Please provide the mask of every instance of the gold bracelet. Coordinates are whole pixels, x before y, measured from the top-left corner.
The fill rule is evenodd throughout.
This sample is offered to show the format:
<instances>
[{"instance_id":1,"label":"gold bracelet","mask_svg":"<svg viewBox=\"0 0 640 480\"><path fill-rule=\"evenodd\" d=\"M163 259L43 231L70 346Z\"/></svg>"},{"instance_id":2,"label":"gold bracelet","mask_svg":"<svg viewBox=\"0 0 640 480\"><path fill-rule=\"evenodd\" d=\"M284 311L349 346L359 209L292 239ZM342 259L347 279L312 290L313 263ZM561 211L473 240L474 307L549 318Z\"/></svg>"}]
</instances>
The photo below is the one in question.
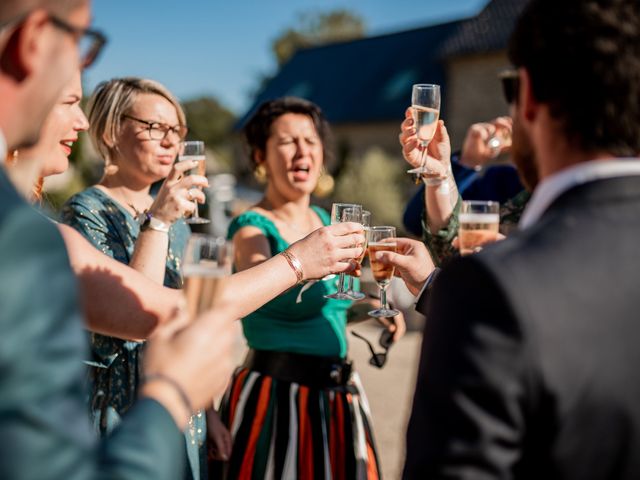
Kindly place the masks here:
<instances>
[{"instance_id":1,"label":"gold bracelet","mask_svg":"<svg viewBox=\"0 0 640 480\"><path fill-rule=\"evenodd\" d=\"M296 284L302 283L304 278L302 266L301 262L287 249L281 252L284 257L287 261L289 265L295 273L297 280Z\"/></svg>"}]
</instances>

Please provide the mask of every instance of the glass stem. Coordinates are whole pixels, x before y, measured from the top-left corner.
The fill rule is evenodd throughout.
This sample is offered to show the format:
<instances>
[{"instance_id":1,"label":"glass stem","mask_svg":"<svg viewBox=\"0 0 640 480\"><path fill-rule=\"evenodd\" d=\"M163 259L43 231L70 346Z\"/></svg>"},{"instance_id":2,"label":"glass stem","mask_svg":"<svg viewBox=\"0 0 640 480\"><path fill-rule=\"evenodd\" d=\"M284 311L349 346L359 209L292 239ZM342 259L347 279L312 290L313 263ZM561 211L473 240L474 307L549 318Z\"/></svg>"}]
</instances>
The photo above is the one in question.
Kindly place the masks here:
<instances>
[{"instance_id":1,"label":"glass stem","mask_svg":"<svg viewBox=\"0 0 640 480\"><path fill-rule=\"evenodd\" d=\"M383 285L385 286L380 286L380 294L381 310L386 310L388 309L386 291L387 285Z\"/></svg>"},{"instance_id":2,"label":"glass stem","mask_svg":"<svg viewBox=\"0 0 640 480\"><path fill-rule=\"evenodd\" d=\"M192 217L196 219L199 218L198 203L195 199L194 201L195 209L193 214Z\"/></svg>"},{"instance_id":3,"label":"glass stem","mask_svg":"<svg viewBox=\"0 0 640 480\"><path fill-rule=\"evenodd\" d=\"M426 169L427 154L426 156L427 149L427 145L424 145L421 154L421 164L420 168L422 171L423 173Z\"/></svg>"},{"instance_id":4,"label":"glass stem","mask_svg":"<svg viewBox=\"0 0 640 480\"><path fill-rule=\"evenodd\" d=\"M349 279L347 292L352 292L353 290L354 277L353 276L349 276Z\"/></svg>"},{"instance_id":5,"label":"glass stem","mask_svg":"<svg viewBox=\"0 0 640 480\"><path fill-rule=\"evenodd\" d=\"M340 273L339 275L339 279L338 292L336 293L343 294L344 292L344 279L345 275L344 273Z\"/></svg>"}]
</instances>

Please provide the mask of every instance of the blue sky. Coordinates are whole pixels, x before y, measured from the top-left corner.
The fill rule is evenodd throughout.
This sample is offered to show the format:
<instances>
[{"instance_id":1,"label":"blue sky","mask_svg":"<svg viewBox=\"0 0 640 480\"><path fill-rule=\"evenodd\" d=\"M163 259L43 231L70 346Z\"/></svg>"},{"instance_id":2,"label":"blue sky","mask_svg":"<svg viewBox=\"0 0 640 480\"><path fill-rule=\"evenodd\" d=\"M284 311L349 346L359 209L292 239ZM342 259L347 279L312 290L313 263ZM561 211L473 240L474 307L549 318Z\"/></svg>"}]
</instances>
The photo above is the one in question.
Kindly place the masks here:
<instances>
[{"instance_id":1,"label":"blue sky","mask_svg":"<svg viewBox=\"0 0 640 480\"><path fill-rule=\"evenodd\" d=\"M358 14L365 20L369 34L382 34L472 15L478 12L488 0L219 0L93 0L94 24L109 36L109 43L96 65L86 72L85 80L88 95L98 82L112 77L132 75L152 78L164 84L183 100L202 95L213 95L229 108L239 114L250 105L250 92L254 89L261 74L274 72L276 67L270 48L273 40L285 29L294 26L299 13L312 11L324 12L339 8L347 9Z\"/></svg>"}]
</instances>

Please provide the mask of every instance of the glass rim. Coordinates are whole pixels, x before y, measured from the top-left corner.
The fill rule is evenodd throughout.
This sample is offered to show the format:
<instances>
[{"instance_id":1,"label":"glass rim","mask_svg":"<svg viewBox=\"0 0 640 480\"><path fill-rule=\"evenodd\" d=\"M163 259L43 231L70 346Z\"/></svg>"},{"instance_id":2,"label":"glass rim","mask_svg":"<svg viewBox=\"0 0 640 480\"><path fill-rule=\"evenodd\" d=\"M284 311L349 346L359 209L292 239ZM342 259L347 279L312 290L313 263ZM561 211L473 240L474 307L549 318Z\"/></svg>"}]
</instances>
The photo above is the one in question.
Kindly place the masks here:
<instances>
[{"instance_id":1,"label":"glass rim","mask_svg":"<svg viewBox=\"0 0 640 480\"><path fill-rule=\"evenodd\" d=\"M394 226L386 226L382 225L384 226L371 226L370 229L375 230L394 230L397 228Z\"/></svg>"},{"instance_id":2,"label":"glass rim","mask_svg":"<svg viewBox=\"0 0 640 480\"><path fill-rule=\"evenodd\" d=\"M494 200L462 200L463 205L464 204L471 205L485 205L498 204L499 206L499 202Z\"/></svg>"}]
</instances>

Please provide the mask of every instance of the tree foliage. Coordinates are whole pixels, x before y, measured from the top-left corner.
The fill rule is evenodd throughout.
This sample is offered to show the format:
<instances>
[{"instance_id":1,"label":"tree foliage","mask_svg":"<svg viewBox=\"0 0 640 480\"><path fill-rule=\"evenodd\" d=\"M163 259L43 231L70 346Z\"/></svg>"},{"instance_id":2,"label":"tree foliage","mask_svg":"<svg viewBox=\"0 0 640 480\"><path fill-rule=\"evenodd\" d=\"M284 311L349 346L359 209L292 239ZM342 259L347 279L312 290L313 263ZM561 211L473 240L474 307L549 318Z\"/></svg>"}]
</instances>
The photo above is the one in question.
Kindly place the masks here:
<instances>
[{"instance_id":1,"label":"tree foliage","mask_svg":"<svg viewBox=\"0 0 640 480\"><path fill-rule=\"evenodd\" d=\"M361 38L366 34L366 28L364 20L358 15L347 10L336 10L325 13L309 12L299 14L296 26L286 30L273 41L272 48L279 65L283 64L299 49Z\"/></svg>"}]
</instances>

